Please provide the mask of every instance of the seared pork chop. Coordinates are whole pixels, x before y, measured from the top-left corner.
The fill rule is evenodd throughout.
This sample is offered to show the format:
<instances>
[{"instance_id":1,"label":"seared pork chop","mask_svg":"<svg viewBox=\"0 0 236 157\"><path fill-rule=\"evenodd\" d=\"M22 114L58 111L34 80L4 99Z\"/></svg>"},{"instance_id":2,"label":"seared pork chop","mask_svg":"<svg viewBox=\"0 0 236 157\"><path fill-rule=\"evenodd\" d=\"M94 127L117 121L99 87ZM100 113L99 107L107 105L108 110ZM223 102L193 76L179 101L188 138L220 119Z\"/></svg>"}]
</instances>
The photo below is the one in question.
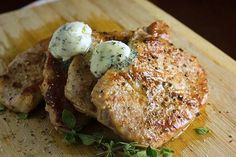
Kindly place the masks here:
<instances>
[{"instance_id":1,"label":"seared pork chop","mask_svg":"<svg viewBox=\"0 0 236 157\"><path fill-rule=\"evenodd\" d=\"M56 59L52 56L50 52L47 51L46 54L47 54L46 61L44 67L43 74L44 78L43 82L41 86L41 90L45 100L46 104L46 110L49 114L50 122L54 125L56 129L61 129L66 128L62 121L62 113L64 109L68 110L74 114L77 120L77 126L80 127L87 123L90 118L76 111L73 106L67 98L65 98L64 92L64 88L66 83L67 75L67 70L66 68L60 60Z\"/></svg>"},{"instance_id":2,"label":"seared pork chop","mask_svg":"<svg viewBox=\"0 0 236 157\"><path fill-rule=\"evenodd\" d=\"M23 112L27 113L34 109L35 107L42 98L41 93L39 87L43 80L43 75L42 75L45 58L45 53L44 53L47 48L48 44L48 40L44 40L35 45L35 46L16 56L10 64L8 65L7 70L0 78L0 103L4 105L11 110L17 112Z\"/></svg>"},{"instance_id":3,"label":"seared pork chop","mask_svg":"<svg viewBox=\"0 0 236 157\"><path fill-rule=\"evenodd\" d=\"M206 102L207 92L208 92L206 75L196 58L185 52L181 49L177 49L174 45L160 35L158 31L159 29L155 23L144 29L140 29L135 32L133 37L129 41L132 48L137 51L137 57L131 65L122 70L117 70L113 68L109 70L99 79L92 92L92 101L96 107L97 111L97 120L110 128L124 139L137 142L148 146L159 147L172 138L178 135L196 116L199 112L201 106Z\"/></svg>"}]
</instances>

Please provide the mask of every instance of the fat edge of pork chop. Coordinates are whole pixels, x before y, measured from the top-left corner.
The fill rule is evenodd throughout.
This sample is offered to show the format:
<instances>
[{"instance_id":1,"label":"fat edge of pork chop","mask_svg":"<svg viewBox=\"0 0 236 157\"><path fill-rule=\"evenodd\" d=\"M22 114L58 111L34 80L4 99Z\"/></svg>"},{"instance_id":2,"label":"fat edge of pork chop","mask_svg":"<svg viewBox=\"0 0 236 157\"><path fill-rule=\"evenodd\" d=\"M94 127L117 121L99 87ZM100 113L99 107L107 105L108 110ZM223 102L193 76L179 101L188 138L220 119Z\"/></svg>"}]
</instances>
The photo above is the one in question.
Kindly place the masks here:
<instances>
[{"instance_id":1,"label":"fat edge of pork chop","mask_svg":"<svg viewBox=\"0 0 236 157\"><path fill-rule=\"evenodd\" d=\"M41 93L39 87L43 80L43 75L42 75L45 58L45 54L44 53L47 48L49 40L41 41L33 47L18 55L11 61L7 68L7 70L0 78L0 103L7 107L9 109L15 112L22 112L27 113L34 109L42 98Z\"/></svg>"},{"instance_id":2,"label":"fat edge of pork chop","mask_svg":"<svg viewBox=\"0 0 236 157\"><path fill-rule=\"evenodd\" d=\"M137 57L132 65L120 71L113 69L108 70L98 81L91 94L93 102L97 109L97 119L102 123L111 129L123 138L128 140L137 142L148 146L159 147L171 139L179 134L182 130L188 126L198 113L201 107L206 101L208 91L206 75L196 58L185 52L181 49L177 49L173 44L161 37L153 35L154 30L158 30L151 24L146 31L141 29L137 30L131 40L132 46L138 53Z\"/></svg>"},{"instance_id":3,"label":"fat edge of pork chop","mask_svg":"<svg viewBox=\"0 0 236 157\"><path fill-rule=\"evenodd\" d=\"M65 89L65 95L73 104L76 109L77 110L88 115L96 118L97 114L97 112L96 108L92 102L91 101L91 94L92 90L98 79L94 77L92 73L90 72L89 61L88 62L89 55L79 55L75 57L74 57L71 64L70 64L68 72L68 77ZM119 32L116 31L112 32L93 32L93 46L100 42L110 40L118 40L128 44L129 40L134 36L134 31L125 31ZM161 21L157 21L152 23L149 27L145 28L144 29L148 31L153 36L168 39L169 29L169 28L166 24ZM147 35L145 34L147 33L143 34L141 35Z\"/></svg>"}]
</instances>

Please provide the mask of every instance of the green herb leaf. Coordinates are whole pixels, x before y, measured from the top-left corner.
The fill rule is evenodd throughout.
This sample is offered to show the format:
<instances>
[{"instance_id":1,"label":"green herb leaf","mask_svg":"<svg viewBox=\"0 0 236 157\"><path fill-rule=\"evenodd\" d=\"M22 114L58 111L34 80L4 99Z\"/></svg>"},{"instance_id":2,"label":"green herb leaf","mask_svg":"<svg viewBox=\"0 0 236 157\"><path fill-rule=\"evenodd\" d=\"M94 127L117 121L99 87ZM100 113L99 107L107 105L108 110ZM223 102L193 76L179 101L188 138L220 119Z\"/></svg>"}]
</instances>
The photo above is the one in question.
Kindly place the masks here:
<instances>
[{"instance_id":1,"label":"green herb leaf","mask_svg":"<svg viewBox=\"0 0 236 157\"><path fill-rule=\"evenodd\" d=\"M103 145L107 148L107 152L106 157L115 157L115 153L113 152L113 148L115 144L114 141L111 140L110 143L106 143Z\"/></svg>"},{"instance_id":2,"label":"green herb leaf","mask_svg":"<svg viewBox=\"0 0 236 157\"><path fill-rule=\"evenodd\" d=\"M91 145L95 143L96 142L96 138L94 136L90 135L82 134L78 134L79 137L81 141L84 145Z\"/></svg>"},{"instance_id":3,"label":"green herb leaf","mask_svg":"<svg viewBox=\"0 0 236 157\"><path fill-rule=\"evenodd\" d=\"M131 157L148 157L146 151L147 150L142 150L144 151L140 151L138 152L134 155Z\"/></svg>"},{"instance_id":4,"label":"green herb leaf","mask_svg":"<svg viewBox=\"0 0 236 157\"><path fill-rule=\"evenodd\" d=\"M92 136L96 137L97 138L103 138L104 136L104 134L99 132L95 132L91 134L93 135Z\"/></svg>"},{"instance_id":5,"label":"green herb leaf","mask_svg":"<svg viewBox=\"0 0 236 157\"><path fill-rule=\"evenodd\" d=\"M63 122L67 127L71 129L75 128L76 124L76 119L74 115L69 111L65 109L64 109L62 113L62 120Z\"/></svg>"},{"instance_id":6,"label":"green herb leaf","mask_svg":"<svg viewBox=\"0 0 236 157\"><path fill-rule=\"evenodd\" d=\"M123 150L126 157L129 157L133 155L138 154L136 153L140 150L136 149L135 144L136 143L132 143L118 142L123 145Z\"/></svg>"},{"instance_id":7,"label":"green herb leaf","mask_svg":"<svg viewBox=\"0 0 236 157\"><path fill-rule=\"evenodd\" d=\"M99 145L103 142L103 138L104 138L102 134L97 133L93 133L93 137L96 139L96 143Z\"/></svg>"},{"instance_id":8,"label":"green herb leaf","mask_svg":"<svg viewBox=\"0 0 236 157\"><path fill-rule=\"evenodd\" d=\"M7 110L6 109L6 107L5 106L0 104L0 112Z\"/></svg>"},{"instance_id":9,"label":"green herb leaf","mask_svg":"<svg viewBox=\"0 0 236 157\"><path fill-rule=\"evenodd\" d=\"M73 132L69 132L65 134L64 139L65 141L71 144L76 143L76 133L72 131Z\"/></svg>"},{"instance_id":10,"label":"green herb leaf","mask_svg":"<svg viewBox=\"0 0 236 157\"><path fill-rule=\"evenodd\" d=\"M194 129L196 133L200 135L204 135L208 133L209 131L209 129L205 127L199 127L201 128L196 128Z\"/></svg>"},{"instance_id":11,"label":"green herb leaf","mask_svg":"<svg viewBox=\"0 0 236 157\"><path fill-rule=\"evenodd\" d=\"M86 28L85 25L82 29L82 33L85 33L86 32Z\"/></svg>"},{"instance_id":12,"label":"green herb leaf","mask_svg":"<svg viewBox=\"0 0 236 157\"><path fill-rule=\"evenodd\" d=\"M158 155L157 151L149 146L148 146L146 150L146 154L150 157L158 157Z\"/></svg>"},{"instance_id":13,"label":"green herb leaf","mask_svg":"<svg viewBox=\"0 0 236 157\"><path fill-rule=\"evenodd\" d=\"M161 153L163 157L172 157L174 153L174 151L169 149L165 147L163 147L162 149L161 147L160 153Z\"/></svg>"},{"instance_id":14,"label":"green herb leaf","mask_svg":"<svg viewBox=\"0 0 236 157\"><path fill-rule=\"evenodd\" d=\"M28 113L18 113L17 115L19 120L24 120L28 118Z\"/></svg>"}]
</instances>

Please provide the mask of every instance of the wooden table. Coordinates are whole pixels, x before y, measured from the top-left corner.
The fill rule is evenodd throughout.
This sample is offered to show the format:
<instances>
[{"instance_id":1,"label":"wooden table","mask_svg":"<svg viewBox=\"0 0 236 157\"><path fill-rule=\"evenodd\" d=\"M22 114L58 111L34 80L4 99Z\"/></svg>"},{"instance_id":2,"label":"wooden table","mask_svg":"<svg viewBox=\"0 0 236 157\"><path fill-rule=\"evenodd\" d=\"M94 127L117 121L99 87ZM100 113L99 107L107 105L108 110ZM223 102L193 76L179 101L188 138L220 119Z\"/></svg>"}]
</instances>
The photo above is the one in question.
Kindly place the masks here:
<instances>
[{"instance_id":1,"label":"wooden table","mask_svg":"<svg viewBox=\"0 0 236 157\"><path fill-rule=\"evenodd\" d=\"M176 46L184 49L197 56L207 73L209 82L209 99L204 111L193 123L179 138L168 143L167 146L174 150L176 156L197 156L210 156L214 157L231 156L236 156L236 144L235 140L236 134L236 71L236 62L214 46L165 12L148 2L139 0L130 0L125 3L121 0L65 0L41 6L36 8L31 8L16 11L0 15L0 59L8 63L17 54L30 47L38 41L51 35L58 26L67 21L81 20L86 22L94 29L101 31L108 31L128 29L134 29L138 27L146 26L156 19L161 19L171 26L172 34L172 40ZM8 112L0 115L0 156L7 157L26 157L30 155L37 157L68 157L77 156L90 157L94 156L97 150L93 147L88 147L80 145L76 145L68 146L63 143L63 136L54 131L47 117L42 117L39 111L35 111L28 120L20 121L16 119L16 114ZM205 136L196 135L193 128L205 126L211 130L210 134Z\"/></svg>"}]
</instances>

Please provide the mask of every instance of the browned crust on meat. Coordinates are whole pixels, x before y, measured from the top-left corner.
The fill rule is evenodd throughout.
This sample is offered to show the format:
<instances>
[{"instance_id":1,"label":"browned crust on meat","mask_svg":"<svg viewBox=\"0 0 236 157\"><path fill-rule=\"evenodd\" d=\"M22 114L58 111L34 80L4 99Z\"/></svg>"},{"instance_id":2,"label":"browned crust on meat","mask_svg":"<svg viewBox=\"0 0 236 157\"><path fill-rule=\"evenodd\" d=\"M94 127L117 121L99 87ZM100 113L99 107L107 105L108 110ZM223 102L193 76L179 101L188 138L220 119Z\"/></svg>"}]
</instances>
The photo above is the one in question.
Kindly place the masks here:
<instances>
[{"instance_id":1,"label":"browned crust on meat","mask_svg":"<svg viewBox=\"0 0 236 157\"><path fill-rule=\"evenodd\" d=\"M42 82L43 78L42 74L45 57L44 51L47 50L48 40L44 40L35 45L35 46L16 56L12 62L7 66L7 71L4 75L0 76L0 103L1 103L11 110L17 112L23 112L27 113L34 109L42 97L40 91L39 86Z\"/></svg>"},{"instance_id":2,"label":"browned crust on meat","mask_svg":"<svg viewBox=\"0 0 236 157\"><path fill-rule=\"evenodd\" d=\"M196 58L185 52L181 49L177 49L175 46L160 35L156 36L150 33L156 33L156 26L152 24L151 26L147 28L148 32L140 30L136 31L133 38L131 40L133 48L137 50L138 56L135 60L133 65L131 65L126 69L120 71L113 69L108 70L99 80L92 91L92 101L98 109L98 121L109 127L125 139L147 145L151 145L155 147L159 147L181 132L195 117L201 106L205 103L208 92L206 74L200 65Z\"/></svg>"},{"instance_id":3,"label":"browned crust on meat","mask_svg":"<svg viewBox=\"0 0 236 157\"><path fill-rule=\"evenodd\" d=\"M156 38L156 37L170 34L169 26L165 23L162 21L158 21L154 22L150 25L147 27L146 32L151 35Z\"/></svg>"}]
</instances>

